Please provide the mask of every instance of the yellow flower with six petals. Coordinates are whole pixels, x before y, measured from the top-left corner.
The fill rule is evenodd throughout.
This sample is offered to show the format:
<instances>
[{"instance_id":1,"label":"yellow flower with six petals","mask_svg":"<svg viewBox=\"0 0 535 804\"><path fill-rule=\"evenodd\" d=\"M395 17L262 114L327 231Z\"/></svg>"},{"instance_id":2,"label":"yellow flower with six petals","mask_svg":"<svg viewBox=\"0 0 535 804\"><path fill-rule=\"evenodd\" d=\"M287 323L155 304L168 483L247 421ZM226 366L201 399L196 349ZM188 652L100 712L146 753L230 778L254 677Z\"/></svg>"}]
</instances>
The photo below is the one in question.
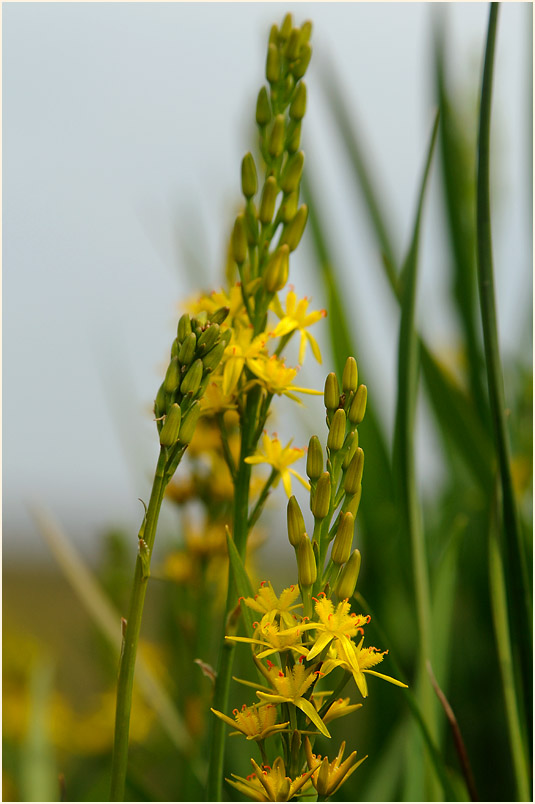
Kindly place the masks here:
<instances>
[{"instance_id":1,"label":"yellow flower with six petals","mask_svg":"<svg viewBox=\"0 0 535 804\"><path fill-rule=\"evenodd\" d=\"M274 483L275 487L281 478L285 491L288 497L292 495L290 474L292 474L310 491L310 484L294 470L287 467L305 454L305 450L295 447L291 447L291 439L286 446L282 447L281 443L275 433L271 439L265 432L262 438L262 448L258 448L254 455L245 459L245 462L251 464L261 464L266 463L280 474Z\"/></svg>"},{"instance_id":2,"label":"yellow flower with six petals","mask_svg":"<svg viewBox=\"0 0 535 804\"><path fill-rule=\"evenodd\" d=\"M325 310L315 311L307 313L309 302L307 297L297 301L297 297L292 287L286 296L286 312L284 313L277 296L271 305L281 320L270 334L274 337L280 337L288 334L296 330L300 331L301 335L298 362L303 365L307 341L309 342L315 358L321 365L322 361L320 350L316 340L306 329L327 315Z\"/></svg>"}]
</instances>

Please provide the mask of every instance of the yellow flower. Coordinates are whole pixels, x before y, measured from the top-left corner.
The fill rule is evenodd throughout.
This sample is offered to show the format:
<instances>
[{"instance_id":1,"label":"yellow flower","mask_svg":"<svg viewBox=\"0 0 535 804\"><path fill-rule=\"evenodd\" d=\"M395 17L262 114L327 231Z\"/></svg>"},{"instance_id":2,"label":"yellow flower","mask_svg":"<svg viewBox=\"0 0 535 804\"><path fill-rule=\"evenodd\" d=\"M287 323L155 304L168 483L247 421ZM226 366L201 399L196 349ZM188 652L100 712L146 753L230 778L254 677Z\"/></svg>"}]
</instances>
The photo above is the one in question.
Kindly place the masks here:
<instances>
[{"instance_id":1,"label":"yellow flower","mask_svg":"<svg viewBox=\"0 0 535 804\"><path fill-rule=\"evenodd\" d=\"M389 676L370 669L382 661L388 651L379 652L375 647L362 648L364 636L357 647L352 641L346 639L337 641L331 652L336 654L336 658L329 657L322 665L322 672L327 674L336 667L340 666L350 671L353 675L356 684L363 697L367 697L368 691L365 673L372 674L401 687L407 687L407 685Z\"/></svg>"},{"instance_id":2,"label":"yellow flower","mask_svg":"<svg viewBox=\"0 0 535 804\"><path fill-rule=\"evenodd\" d=\"M303 697L304 694L317 679L318 674L304 668L303 664L300 660L293 668L287 668L284 673L274 666L270 666L269 673L270 680L277 693L266 693L258 689L256 693L262 701L277 703L292 703L301 710L324 736L330 737L330 734L311 701Z\"/></svg>"},{"instance_id":3,"label":"yellow flower","mask_svg":"<svg viewBox=\"0 0 535 804\"><path fill-rule=\"evenodd\" d=\"M245 364L255 373L256 373L250 364L263 361L259 360L262 355L265 361L267 357L265 348L268 338L265 332L253 338L253 327L241 327L233 330L231 341L226 348L222 359L223 371L222 390L223 396L228 397L235 391Z\"/></svg>"},{"instance_id":4,"label":"yellow flower","mask_svg":"<svg viewBox=\"0 0 535 804\"><path fill-rule=\"evenodd\" d=\"M303 364L307 341L310 343L315 358L321 365L322 359L318 344L306 329L327 315L325 309L307 313L309 302L307 297L297 301L297 296L291 288L286 297L286 312L285 314L276 296L272 304L274 310L281 319L272 333L269 333L274 337L280 337L299 329L301 334L298 363Z\"/></svg>"},{"instance_id":5,"label":"yellow flower","mask_svg":"<svg viewBox=\"0 0 535 804\"><path fill-rule=\"evenodd\" d=\"M261 464L266 463L280 474L274 483L275 487L281 478L286 493L289 498L292 495L290 474L292 474L310 491L310 484L293 469L288 469L289 465L293 463L305 454L305 450L294 447L291 447L292 440L290 440L286 446L282 448L281 443L275 433L271 439L265 432L262 438L263 449L258 449L254 455L245 459L245 462L251 464Z\"/></svg>"},{"instance_id":6,"label":"yellow flower","mask_svg":"<svg viewBox=\"0 0 535 804\"><path fill-rule=\"evenodd\" d=\"M232 727L239 729L231 733L231 736L242 734L249 740L263 740L272 735L283 730L287 727L288 723L276 724L277 709L273 704L261 705L254 704L250 706L243 705L242 710L234 709L233 712L235 719L233 720L224 714L212 708L211 711L218 717Z\"/></svg>"},{"instance_id":7,"label":"yellow flower","mask_svg":"<svg viewBox=\"0 0 535 804\"><path fill-rule=\"evenodd\" d=\"M259 659L265 658L277 652L282 652L288 650L294 651L301 656L305 656L309 652L301 645L301 629L299 625L281 631L279 627L273 620L270 614L266 614L255 626L254 638L231 636L226 636L225 638L232 641L237 641L261 646L266 649L256 654Z\"/></svg>"},{"instance_id":8,"label":"yellow flower","mask_svg":"<svg viewBox=\"0 0 535 804\"><path fill-rule=\"evenodd\" d=\"M342 762L343 755L345 750L345 740L341 745L338 753L335 759L330 763L327 757L322 758L321 755L316 755L312 753L311 746L309 739L305 736L305 746L309 768L313 770L312 781L314 786L322 798L326 799L335 793L340 787L367 757L355 762L357 752L353 751L346 760Z\"/></svg>"},{"instance_id":9,"label":"yellow flower","mask_svg":"<svg viewBox=\"0 0 535 804\"><path fill-rule=\"evenodd\" d=\"M362 704L350 704L350 700L348 696L347 698L340 698L333 702L323 717L324 724L336 719L345 716L362 707ZM322 691L319 693L314 693L312 699L318 711L320 710L323 704L323 699L326 695L326 691Z\"/></svg>"},{"instance_id":10,"label":"yellow flower","mask_svg":"<svg viewBox=\"0 0 535 804\"><path fill-rule=\"evenodd\" d=\"M331 600L320 594L315 605L315 610L320 620L308 623L301 627L306 630L315 629L318 634L307 658L309 661L319 655L330 642L334 639L348 645L350 644L350 638L356 635L363 625L369 622L369 617L350 613L350 605L347 600L340 602L335 610Z\"/></svg>"},{"instance_id":11,"label":"yellow flower","mask_svg":"<svg viewBox=\"0 0 535 804\"><path fill-rule=\"evenodd\" d=\"M248 360L247 364L249 369L254 373L269 393L280 395L285 395L301 404L301 402L294 392L316 395L322 395L324 392L299 387L292 385L292 381L295 377L297 373L297 369L289 368L275 354L268 359L261 359L255 358Z\"/></svg>"},{"instance_id":12,"label":"yellow flower","mask_svg":"<svg viewBox=\"0 0 535 804\"><path fill-rule=\"evenodd\" d=\"M309 771L293 780L286 775L284 762L281 757L277 757L272 768L266 765L261 768L252 758L251 761L255 773L245 778L232 774L237 781L226 780L250 800L261 801L291 801L311 777L313 771Z\"/></svg>"},{"instance_id":13,"label":"yellow flower","mask_svg":"<svg viewBox=\"0 0 535 804\"><path fill-rule=\"evenodd\" d=\"M243 602L250 608L271 618L279 614L282 623L288 628L294 627L294 617L290 612L294 609L299 608L302 604L292 605L299 594L299 586L293 585L282 592L279 598L277 598L270 582L262 582L257 594L252 599L251 597L243 598Z\"/></svg>"},{"instance_id":14,"label":"yellow flower","mask_svg":"<svg viewBox=\"0 0 535 804\"><path fill-rule=\"evenodd\" d=\"M228 307L230 311L227 320L245 319L245 309L240 284L236 283L227 293L222 289L219 291L213 291L209 294L204 294L186 304L186 310L195 316L204 311L210 315L222 307ZM226 321L222 326L226 327Z\"/></svg>"}]
</instances>

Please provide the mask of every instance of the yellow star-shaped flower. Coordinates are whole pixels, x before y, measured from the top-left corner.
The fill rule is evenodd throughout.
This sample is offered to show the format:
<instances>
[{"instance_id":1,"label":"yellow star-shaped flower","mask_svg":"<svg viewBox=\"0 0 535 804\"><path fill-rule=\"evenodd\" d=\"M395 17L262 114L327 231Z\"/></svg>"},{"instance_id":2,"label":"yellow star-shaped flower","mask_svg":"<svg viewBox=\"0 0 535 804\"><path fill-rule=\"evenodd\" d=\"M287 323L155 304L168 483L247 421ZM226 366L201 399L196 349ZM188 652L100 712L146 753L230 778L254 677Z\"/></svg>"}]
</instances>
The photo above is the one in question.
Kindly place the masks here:
<instances>
[{"instance_id":1,"label":"yellow star-shaped flower","mask_svg":"<svg viewBox=\"0 0 535 804\"><path fill-rule=\"evenodd\" d=\"M218 717L232 727L239 730L231 732L231 736L242 734L249 740L261 741L274 734L283 730L287 727L288 722L279 724L276 723L277 710L275 706L271 704L263 705L252 704L251 706L244 705L241 711L237 709L233 710L234 720L222 713L212 708L211 711Z\"/></svg>"},{"instance_id":2,"label":"yellow star-shaped flower","mask_svg":"<svg viewBox=\"0 0 535 804\"><path fill-rule=\"evenodd\" d=\"M272 768L266 765L261 767L251 758L251 762L255 773L245 778L232 774L237 781L226 780L250 800L259 801L291 801L314 773L310 770L293 780L287 776L284 761L280 756L274 762Z\"/></svg>"},{"instance_id":3,"label":"yellow star-shaped flower","mask_svg":"<svg viewBox=\"0 0 535 804\"><path fill-rule=\"evenodd\" d=\"M262 438L263 449L259 448L254 455L245 459L245 462L251 464L267 464L280 474L274 484L275 486L281 478L286 493L289 498L292 495L290 474L292 474L310 491L310 484L294 470L287 467L305 454L305 450L294 447L291 447L292 440L290 440L286 446L282 447L281 443L275 433L271 439L265 432Z\"/></svg>"},{"instance_id":4,"label":"yellow star-shaped flower","mask_svg":"<svg viewBox=\"0 0 535 804\"><path fill-rule=\"evenodd\" d=\"M322 395L324 392L295 386L291 384L297 373L297 369L289 368L275 354L268 359L263 359L254 358L247 361L248 368L254 373L260 382L270 394L285 395L302 405L302 403L294 392L316 395Z\"/></svg>"},{"instance_id":5,"label":"yellow star-shaped flower","mask_svg":"<svg viewBox=\"0 0 535 804\"><path fill-rule=\"evenodd\" d=\"M277 297L274 298L272 305L276 313L281 319L271 334L274 337L280 337L297 330L301 333L298 362L303 365L307 341L309 342L316 360L321 364L322 360L320 350L316 340L306 329L327 315L325 309L308 313L309 299L306 297L298 301L294 290L290 289L286 298L286 312L284 312Z\"/></svg>"},{"instance_id":6,"label":"yellow star-shaped flower","mask_svg":"<svg viewBox=\"0 0 535 804\"><path fill-rule=\"evenodd\" d=\"M299 608L302 604L292 605L299 594L299 586L293 585L282 592L278 599L270 582L263 582L254 598L249 597L243 598L243 602L250 608L264 615L267 615L272 618L279 614L281 622L288 628L292 628L295 624L294 617L290 612L294 609Z\"/></svg>"},{"instance_id":7,"label":"yellow star-shaped flower","mask_svg":"<svg viewBox=\"0 0 535 804\"><path fill-rule=\"evenodd\" d=\"M273 665L269 669L269 678L277 693L266 693L260 690L256 692L261 701L277 703L291 703L302 711L325 737L330 737L330 734L311 701L303 697L312 684L317 680L317 672L313 672L304 668L303 664L300 660L293 668L287 668L284 673Z\"/></svg>"}]
</instances>

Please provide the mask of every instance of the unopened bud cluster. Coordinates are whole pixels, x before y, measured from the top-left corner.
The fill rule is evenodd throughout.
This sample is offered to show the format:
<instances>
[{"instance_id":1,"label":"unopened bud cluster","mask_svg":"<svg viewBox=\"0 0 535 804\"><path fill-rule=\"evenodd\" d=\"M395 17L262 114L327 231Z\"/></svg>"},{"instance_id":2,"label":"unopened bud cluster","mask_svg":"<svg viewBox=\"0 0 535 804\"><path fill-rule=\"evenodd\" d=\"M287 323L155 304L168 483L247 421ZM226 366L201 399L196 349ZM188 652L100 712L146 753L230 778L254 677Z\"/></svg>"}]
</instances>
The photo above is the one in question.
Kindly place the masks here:
<instances>
[{"instance_id":1,"label":"unopened bud cluster","mask_svg":"<svg viewBox=\"0 0 535 804\"><path fill-rule=\"evenodd\" d=\"M170 362L155 401L154 410L159 432L161 447L172 447L178 442L186 445L191 441L200 413L200 399L209 381L211 375L219 365L231 335L230 329L222 330L221 325L228 315L229 309L223 306L209 317L203 316L196 318L185 314L180 318L177 329L177 336L172 345Z\"/></svg>"}]
</instances>

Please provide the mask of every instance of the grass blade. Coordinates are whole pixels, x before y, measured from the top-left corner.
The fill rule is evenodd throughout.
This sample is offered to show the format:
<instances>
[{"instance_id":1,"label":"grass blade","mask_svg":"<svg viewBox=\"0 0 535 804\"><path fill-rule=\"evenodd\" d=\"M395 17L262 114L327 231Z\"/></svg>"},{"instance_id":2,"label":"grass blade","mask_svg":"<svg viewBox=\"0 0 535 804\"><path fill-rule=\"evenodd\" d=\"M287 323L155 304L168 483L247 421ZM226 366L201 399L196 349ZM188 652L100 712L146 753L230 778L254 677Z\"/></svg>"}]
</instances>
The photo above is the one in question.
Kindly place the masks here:
<instances>
[{"instance_id":1,"label":"grass blade","mask_svg":"<svg viewBox=\"0 0 535 804\"><path fill-rule=\"evenodd\" d=\"M48 712L49 697L52 691L53 667L49 659L41 657L36 662L31 671L30 680L30 711L28 731L21 750L21 782L23 801L47 802L58 801L59 782L54 760L54 751L49 739L48 728L49 719Z\"/></svg>"},{"instance_id":2,"label":"grass blade","mask_svg":"<svg viewBox=\"0 0 535 804\"><path fill-rule=\"evenodd\" d=\"M505 397L499 348L493 268L490 198L490 126L494 57L498 12L498 3L492 3L490 9L488 31L482 80L478 148L477 193L477 247L480 302L492 423L500 477L504 528L503 555L508 592L511 602L510 618L514 642L520 654L525 702L531 711L532 689L532 651L531 594L523 540L517 513L512 480L509 441L505 419Z\"/></svg>"}]
</instances>

